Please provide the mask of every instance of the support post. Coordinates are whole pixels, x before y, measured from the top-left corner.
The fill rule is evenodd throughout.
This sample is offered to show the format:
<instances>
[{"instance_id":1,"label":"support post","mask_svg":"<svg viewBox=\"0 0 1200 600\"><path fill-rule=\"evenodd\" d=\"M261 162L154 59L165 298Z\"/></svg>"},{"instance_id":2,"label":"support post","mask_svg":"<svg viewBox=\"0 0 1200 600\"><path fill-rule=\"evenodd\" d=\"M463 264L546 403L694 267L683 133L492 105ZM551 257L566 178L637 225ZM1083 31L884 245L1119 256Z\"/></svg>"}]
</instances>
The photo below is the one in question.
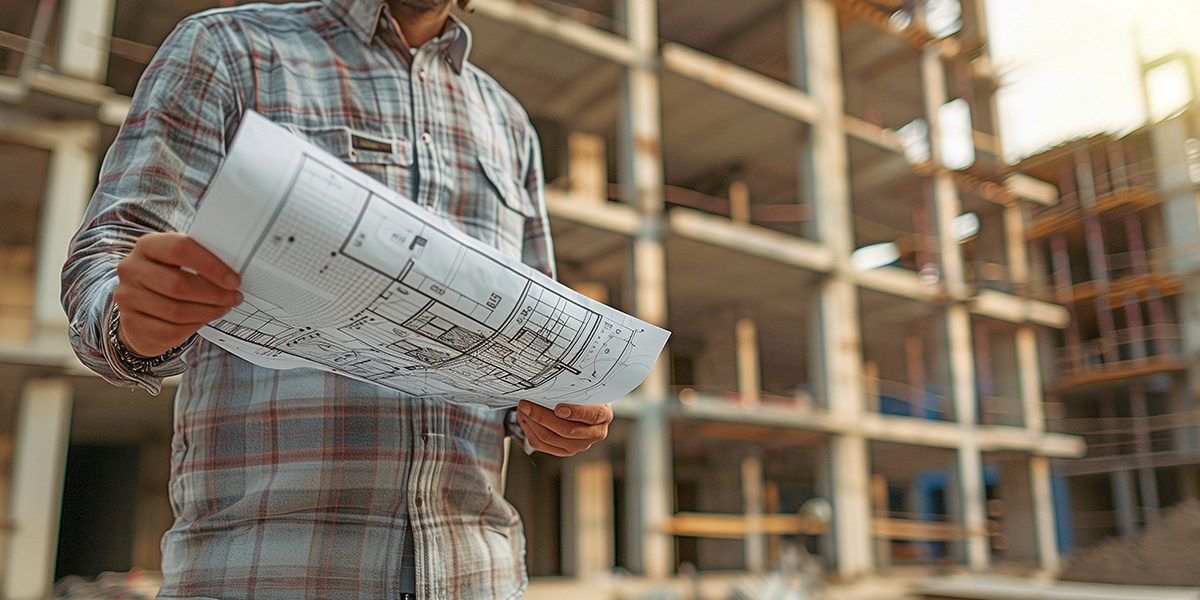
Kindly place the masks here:
<instances>
[{"instance_id":1,"label":"support post","mask_svg":"<svg viewBox=\"0 0 1200 600\"><path fill-rule=\"evenodd\" d=\"M1057 542L1057 528L1050 466L1049 459L1044 456L1030 456L1030 478L1039 563L1042 570L1048 573L1057 574L1061 564Z\"/></svg>"},{"instance_id":2,"label":"support post","mask_svg":"<svg viewBox=\"0 0 1200 600\"><path fill-rule=\"evenodd\" d=\"M1130 470L1118 470L1110 474L1111 483L1113 491L1113 500L1119 536L1123 537L1135 534L1138 530L1136 510L1134 503L1134 479Z\"/></svg>"},{"instance_id":3,"label":"support post","mask_svg":"<svg viewBox=\"0 0 1200 600\"><path fill-rule=\"evenodd\" d=\"M611 572L613 567L613 509L612 505L613 489L613 471L611 463L606 460L591 460L573 465L574 507L574 534L572 542L574 546L574 575L581 580L589 580Z\"/></svg>"},{"instance_id":4,"label":"support post","mask_svg":"<svg viewBox=\"0 0 1200 600\"><path fill-rule=\"evenodd\" d=\"M34 320L39 329L48 326L66 327L66 319L59 300L61 289L61 267L65 261L69 241L79 224L95 183L96 163L95 147L99 138L99 125L88 122L80 122L56 130L51 156L44 200L40 219L35 286Z\"/></svg>"},{"instance_id":5,"label":"support post","mask_svg":"<svg viewBox=\"0 0 1200 600\"><path fill-rule=\"evenodd\" d=\"M977 436L978 404L975 388L975 371L972 359L971 318L967 306L962 303L954 303L947 307L947 326L952 385L956 415L961 432L958 450L958 474L962 522L967 531L966 556L968 566L974 570L985 570L990 561L990 544L987 536L986 499L982 457Z\"/></svg>"},{"instance_id":6,"label":"support post","mask_svg":"<svg viewBox=\"0 0 1200 600\"><path fill-rule=\"evenodd\" d=\"M115 0L68 0L63 8L61 28L58 39L58 61L56 66L59 73L102 84L106 77L110 43L113 27Z\"/></svg>"},{"instance_id":7,"label":"support post","mask_svg":"<svg viewBox=\"0 0 1200 600\"><path fill-rule=\"evenodd\" d=\"M598 135L581 132L573 132L568 136L569 176L569 187L572 196L589 202L602 203L608 199L607 163L606 165L604 139Z\"/></svg>"},{"instance_id":8,"label":"support post","mask_svg":"<svg viewBox=\"0 0 1200 600\"><path fill-rule=\"evenodd\" d=\"M626 72L622 127L619 134L620 154L623 158L621 181L624 188L634 190L633 201L642 218L633 245L634 305L636 316L652 324L665 326L667 318L666 267L662 235L664 207L660 90L657 70L658 38L657 2L653 0L625 0L621 4L627 24L628 40L636 59ZM669 576L674 566L673 538L665 532L664 526L672 511L673 493L671 430L667 413L669 388L668 361L660 359L638 390L642 400L632 438L633 477L630 483L630 565L648 578L659 579Z\"/></svg>"},{"instance_id":9,"label":"support post","mask_svg":"<svg viewBox=\"0 0 1200 600\"><path fill-rule=\"evenodd\" d=\"M72 388L66 379L31 380L23 389L16 433L10 507L14 530L8 538L3 575L3 597L9 600L38 600L48 597L53 584L73 398Z\"/></svg>"},{"instance_id":10,"label":"support post","mask_svg":"<svg viewBox=\"0 0 1200 600\"><path fill-rule=\"evenodd\" d=\"M747 570L753 573L763 573L766 569L766 539L762 529L764 510L763 477L763 462L761 456L752 455L743 459L741 466L743 506L747 525L747 533L745 539L745 557Z\"/></svg>"},{"instance_id":11,"label":"support post","mask_svg":"<svg viewBox=\"0 0 1200 600\"><path fill-rule=\"evenodd\" d=\"M802 82L822 114L813 124L808 154L811 195L816 206L816 234L821 243L830 249L836 263L836 275L824 282L819 293L823 392L831 414L852 423L862 418L864 411L863 373L858 293L851 277L850 254L853 249L853 226L849 188L849 171L840 58L838 9L832 0L794 0L788 7L794 64L800 67L793 75L796 82ZM868 442L862 434L850 432L832 437L830 444L834 538L837 570L845 578L863 576L873 569Z\"/></svg>"},{"instance_id":12,"label":"support post","mask_svg":"<svg viewBox=\"0 0 1200 600\"><path fill-rule=\"evenodd\" d=\"M1021 397L1025 428L1036 435L1042 433L1046 430L1043 393L1041 385L1042 381L1036 332L1033 326L1021 326L1016 333L1018 375L1020 382Z\"/></svg>"},{"instance_id":13,"label":"support post","mask_svg":"<svg viewBox=\"0 0 1200 600\"><path fill-rule=\"evenodd\" d=\"M756 322L748 317L738 318L735 327L736 358L738 390L741 404L744 408L757 408L761 402L761 371Z\"/></svg>"},{"instance_id":14,"label":"support post","mask_svg":"<svg viewBox=\"0 0 1200 600\"><path fill-rule=\"evenodd\" d=\"M743 181L738 180L732 183L729 188L730 214L731 220L738 223L751 223L751 204L749 186Z\"/></svg>"}]
</instances>

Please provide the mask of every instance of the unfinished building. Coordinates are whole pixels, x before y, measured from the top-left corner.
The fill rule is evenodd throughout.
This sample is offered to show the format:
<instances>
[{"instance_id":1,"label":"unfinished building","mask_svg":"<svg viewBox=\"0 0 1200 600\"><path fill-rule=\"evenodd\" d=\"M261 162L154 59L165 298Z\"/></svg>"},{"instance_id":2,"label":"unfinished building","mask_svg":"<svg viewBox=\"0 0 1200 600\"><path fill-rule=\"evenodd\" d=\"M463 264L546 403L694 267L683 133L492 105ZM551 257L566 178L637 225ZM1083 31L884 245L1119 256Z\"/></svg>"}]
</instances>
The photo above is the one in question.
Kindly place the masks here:
<instances>
[{"instance_id":1,"label":"unfinished building","mask_svg":"<svg viewBox=\"0 0 1200 600\"><path fill-rule=\"evenodd\" d=\"M1194 105L1167 107L1177 114L1124 135L1103 134L1072 141L1023 160L1016 168L1057 186L1061 202L1033 210L1030 228L1033 295L1070 308L1071 324L1050 336L1046 385L1050 429L1084 437L1088 455L1080 460L1054 462L1059 501L1059 517L1066 525L1064 547L1087 547L1110 536L1127 536L1158 522L1163 509L1200 495L1200 446L1197 437L1195 352L1200 345L1195 316L1197 297L1196 263L1200 240L1196 187L1200 182L1200 127ZM1194 99L1194 58L1184 54L1172 54L1144 65L1148 79L1160 69L1182 72ZM1154 109L1163 101L1149 96L1147 104Z\"/></svg>"},{"instance_id":2,"label":"unfinished building","mask_svg":"<svg viewBox=\"0 0 1200 600\"><path fill-rule=\"evenodd\" d=\"M548 177L548 203L563 283L675 333L645 385L613 406L618 416L608 440L574 459L513 456L507 492L525 518L534 595L551 585L590 584L619 571L630 581L668 582L681 573L762 572L779 566L785 545L799 541L845 580L915 564L1055 570L1058 563L1049 460L1081 455L1081 439L1046 430L1038 331L1067 325L1067 310L1032 295L1024 218L1027 202L1051 202L1032 179L1003 180L983 0L526 0L474 0L467 19L475 34L471 58L522 100L541 132ZM0 433L5 441L3 590L5 598L39 598L55 575L158 566L158 538L172 520L166 499L172 387L158 398L113 388L82 370L69 351L57 299L59 266L139 74L178 18L223 3L216 0L20 0L0 5L0 200L5 208L0 316ZM833 507L828 529L795 515L805 501L819 496Z\"/></svg>"}]
</instances>

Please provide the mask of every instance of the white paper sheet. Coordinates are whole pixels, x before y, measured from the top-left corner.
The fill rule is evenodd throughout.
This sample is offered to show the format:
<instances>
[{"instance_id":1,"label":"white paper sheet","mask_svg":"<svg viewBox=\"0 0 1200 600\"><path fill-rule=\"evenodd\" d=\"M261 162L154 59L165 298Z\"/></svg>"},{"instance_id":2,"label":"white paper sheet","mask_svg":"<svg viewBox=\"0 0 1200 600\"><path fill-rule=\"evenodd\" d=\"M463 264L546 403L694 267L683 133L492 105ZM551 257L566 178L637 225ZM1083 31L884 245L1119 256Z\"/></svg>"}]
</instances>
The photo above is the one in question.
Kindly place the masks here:
<instances>
[{"instance_id":1,"label":"white paper sheet","mask_svg":"<svg viewBox=\"0 0 1200 600\"><path fill-rule=\"evenodd\" d=\"M549 407L561 403L605 403L627 394L647 377L670 333L583 296L479 242L358 171L253 112L247 113L223 166L205 196L189 234L241 274L245 303L201 330L201 335L248 361L274 369L317 368L412 394L501 407L527 399Z\"/></svg>"}]
</instances>

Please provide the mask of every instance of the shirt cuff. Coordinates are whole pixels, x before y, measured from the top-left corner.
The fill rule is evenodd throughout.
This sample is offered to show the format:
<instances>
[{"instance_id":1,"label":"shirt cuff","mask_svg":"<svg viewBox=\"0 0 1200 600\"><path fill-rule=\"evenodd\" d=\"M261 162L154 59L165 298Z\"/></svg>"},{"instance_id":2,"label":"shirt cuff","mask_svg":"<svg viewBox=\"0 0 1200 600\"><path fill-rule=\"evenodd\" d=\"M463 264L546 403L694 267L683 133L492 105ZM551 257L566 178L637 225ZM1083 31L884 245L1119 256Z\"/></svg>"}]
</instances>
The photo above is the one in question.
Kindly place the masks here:
<instances>
[{"instance_id":1,"label":"shirt cuff","mask_svg":"<svg viewBox=\"0 0 1200 600\"><path fill-rule=\"evenodd\" d=\"M507 434L514 439L520 442L523 450L528 455L532 455L536 450L531 445L526 434L517 419L517 408L508 408L505 419L505 425Z\"/></svg>"}]
</instances>

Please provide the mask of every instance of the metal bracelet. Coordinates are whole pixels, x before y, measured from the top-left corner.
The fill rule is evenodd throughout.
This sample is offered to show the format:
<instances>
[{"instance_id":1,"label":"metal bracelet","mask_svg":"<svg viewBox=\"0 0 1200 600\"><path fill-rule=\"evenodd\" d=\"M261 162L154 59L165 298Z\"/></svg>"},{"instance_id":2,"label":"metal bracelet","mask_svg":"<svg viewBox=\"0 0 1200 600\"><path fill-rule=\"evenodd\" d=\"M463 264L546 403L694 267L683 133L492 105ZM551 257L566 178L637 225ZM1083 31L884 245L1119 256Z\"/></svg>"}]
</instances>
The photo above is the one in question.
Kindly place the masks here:
<instances>
[{"instance_id":1,"label":"metal bracelet","mask_svg":"<svg viewBox=\"0 0 1200 600\"><path fill-rule=\"evenodd\" d=\"M199 334L194 334L182 343L157 356L148 357L137 354L126 347L119 339L118 332L120 312L118 308L114 306L108 329L109 341L119 362L133 373L145 375L154 375L154 368L181 355Z\"/></svg>"}]
</instances>

